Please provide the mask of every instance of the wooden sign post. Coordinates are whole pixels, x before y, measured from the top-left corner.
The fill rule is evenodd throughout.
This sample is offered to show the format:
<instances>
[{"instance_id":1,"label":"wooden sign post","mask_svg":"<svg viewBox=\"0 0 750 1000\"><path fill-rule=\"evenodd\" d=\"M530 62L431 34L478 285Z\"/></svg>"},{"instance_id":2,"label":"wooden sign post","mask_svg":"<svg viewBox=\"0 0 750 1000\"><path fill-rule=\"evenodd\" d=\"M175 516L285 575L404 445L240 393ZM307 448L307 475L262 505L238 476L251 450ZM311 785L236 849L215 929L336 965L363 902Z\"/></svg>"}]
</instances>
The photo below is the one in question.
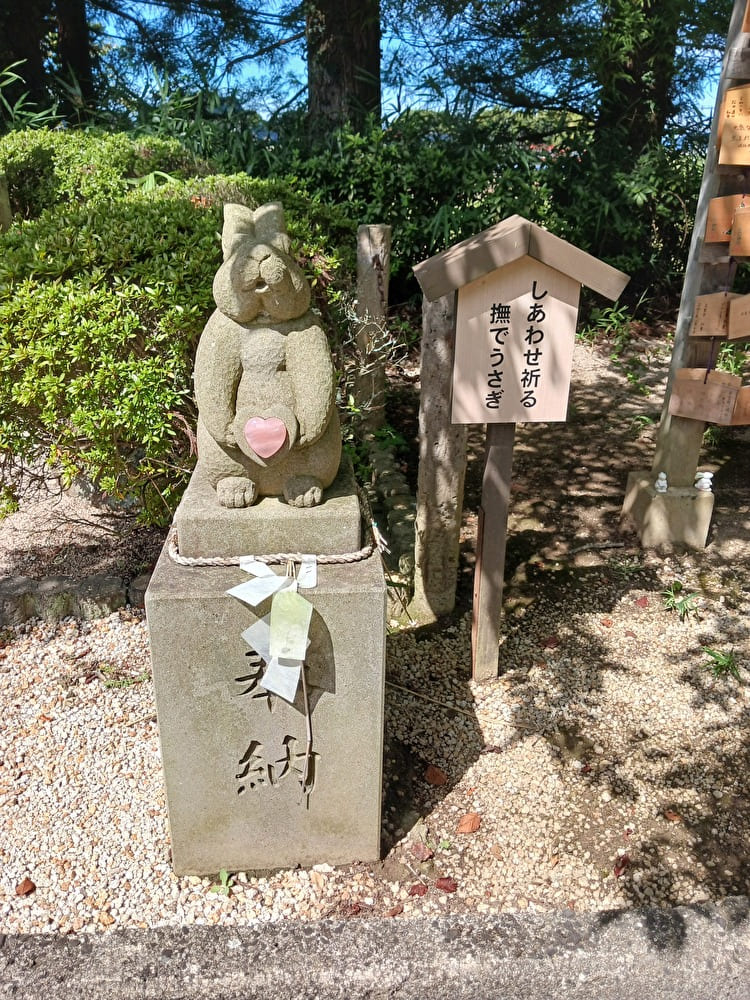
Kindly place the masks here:
<instances>
[{"instance_id":1,"label":"wooden sign post","mask_svg":"<svg viewBox=\"0 0 750 1000\"><path fill-rule=\"evenodd\" d=\"M414 267L415 274L428 301L457 290L456 326L452 386L451 423L456 424L487 424L486 450L474 586L472 637L473 676L476 681L497 677L500 622L515 423L564 421L566 417L580 286L584 284L615 300L628 282L628 277L517 215L501 223Z\"/></svg>"}]
</instances>

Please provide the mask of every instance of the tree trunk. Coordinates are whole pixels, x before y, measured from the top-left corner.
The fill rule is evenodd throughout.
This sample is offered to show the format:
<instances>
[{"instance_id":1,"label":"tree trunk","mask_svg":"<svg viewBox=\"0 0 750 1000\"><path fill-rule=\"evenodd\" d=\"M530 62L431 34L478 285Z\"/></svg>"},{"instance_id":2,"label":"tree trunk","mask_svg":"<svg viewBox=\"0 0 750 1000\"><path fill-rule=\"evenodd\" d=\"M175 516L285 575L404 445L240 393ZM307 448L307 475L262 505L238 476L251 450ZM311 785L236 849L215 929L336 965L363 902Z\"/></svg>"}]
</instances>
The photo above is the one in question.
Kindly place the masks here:
<instances>
[{"instance_id":1,"label":"tree trunk","mask_svg":"<svg viewBox=\"0 0 750 1000\"><path fill-rule=\"evenodd\" d=\"M370 113L380 118L380 0L308 0L305 6L308 74L308 117L311 137L322 138L333 128L349 123L355 130L361 129Z\"/></svg>"},{"instance_id":2,"label":"tree trunk","mask_svg":"<svg viewBox=\"0 0 750 1000\"><path fill-rule=\"evenodd\" d=\"M73 94L66 102L68 115L78 116L91 109L94 98L93 69L90 36L84 0L56 0L55 4L58 26L58 48L59 70L67 82L78 85L78 95Z\"/></svg>"},{"instance_id":3,"label":"tree trunk","mask_svg":"<svg viewBox=\"0 0 750 1000\"><path fill-rule=\"evenodd\" d=\"M50 96L46 83L44 64L44 40L50 26L49 21L51 0L8 0L0 6L0 71L22 60L22 65L14 67L14 71L24 82L12 83L3 89L3 97L12 106L26 93L28 102L42 109L50 103Z\"/></svg>"},{"instance_id":4,"label":"tree trunk","mask_svg":"<svg viewBox=\"0 0 750 1000\"><path fill-rule=\"evenodd\" d=\"M672 88L682 0L611 0L605 6L597 74L600 86L600 109L597 132L611 143L613 138L628 156L634 159L651 143L662 139L666 122L672 110Z\"/></svg>"}]
</instances>

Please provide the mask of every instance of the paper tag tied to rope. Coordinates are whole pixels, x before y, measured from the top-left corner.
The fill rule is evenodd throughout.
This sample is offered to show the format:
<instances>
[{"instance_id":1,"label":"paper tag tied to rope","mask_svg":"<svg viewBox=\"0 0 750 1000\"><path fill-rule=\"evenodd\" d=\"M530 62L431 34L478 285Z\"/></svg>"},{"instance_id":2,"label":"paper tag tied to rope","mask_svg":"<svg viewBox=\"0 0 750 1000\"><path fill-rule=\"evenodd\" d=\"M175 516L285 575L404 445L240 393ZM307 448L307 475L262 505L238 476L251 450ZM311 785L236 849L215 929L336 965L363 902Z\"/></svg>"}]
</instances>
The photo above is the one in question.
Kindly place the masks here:
<instances>
[{"instance_id":1,"label":"paper tag tied to rope","mask_svg":"<svg viewBox=\"0 0 750 1000\"><path fill-rule=\"evenodd\" d=\"M254 608L279 591L287 589L297 591L297 581L291 577L283 576L278 576L271 571L270 575L256 576L226 591L228 595L235 597Z\"/></svg>"},{"instance_id":2,"label":"paper tag tied to rope","mask_svg":"<svg viewBox=\"0 0 750 1000\"><path fill-rule=\"evenodd\" d=\"M242 638L260 657L266 663L271 659L270 646L270 614L257 621L242 632Z\"/></svg>"},{"instance_id":3,"label":"paper tag tied to rope","mask_svg":"<svg viewBox=\"0 0 750 1000\"><path fill-rule=\"evenodd\" d=\"M283 659L303 661L306 653L309 629L313 608L309 602L295 591L285 590L276 594L272 603L270 618L270 654Z\"/></svg>"},{"instance_id":4,"label":"paper tag tied to rope","mask_svg":"<svg viewBox=\"0 0 750 1000\"><path fill-rule=\"evenodd\" d=\"M303 665L301 660L280 659L272 655L270 646L271 632L270 624L271 616L267 615L248 627L242 634L243 639L261 658L266 664L266 669L259 683L266 691L276 694L289 703L295 702ZM310 647L308 638L306 648Z\"/></svg>"},{"instance_id":5,"label":"paper tag tied to rope","mask_svg":"<svg viewBox=\"0 0 750 1000\"><path fill-rule=\"evenodd\" d=\"M250 557L243 557L241 565L253 578L225 592L253 606L272 595L270 614L261 618L242 632L242 639L253 648L267 666L258 684L269 693L275 694L290 704L295 703L301 681L306 731L305 755L300 782L302 796L307 803L314 783L313 764L313 739L309 696L304 668L304 661L310 641L309 632L313 609L313 605L298 593L293 563L288 560L286 575L282 577L268 571L268 567ZM315 585L316 557L303 557L303 567L300 574L310 587Z\"/></svg>"},{"instance_id":6,"label":"paper tag tied to rope","mask_svg":"<svg viewBox=\"0 0 750 1000\"><path fill-rule=\"evenodd\" d=\"M275 575L274 572L268 564L256 559L253 555L244 555L239 557L239 565L242 570L257 577L266 577Z\"/></svg>"},{"instance_id":7,"label":"paper tag tied to rope","mask_svg":"<svg viewBox=\"0 0 750 1000\"><path fill-rule=\"evenodd\" d=\"M297 581L299 589L310 589L317 586L317 559L315 555L309 554L305 554L301 556L301 562L297 574Z\"/></svg>"},{"instance_id":8,"label":"paper tag tied to rope","mask_svg":"<svg viewBox=\"0 0 750 1000\"><path fill-rule=\"evenodd\" d=\"M272 657L259 683L266 691L276 694L284 700L290 703L295 701L303 667L302 661L284 660Z\"/></svg>"}]
</instances>

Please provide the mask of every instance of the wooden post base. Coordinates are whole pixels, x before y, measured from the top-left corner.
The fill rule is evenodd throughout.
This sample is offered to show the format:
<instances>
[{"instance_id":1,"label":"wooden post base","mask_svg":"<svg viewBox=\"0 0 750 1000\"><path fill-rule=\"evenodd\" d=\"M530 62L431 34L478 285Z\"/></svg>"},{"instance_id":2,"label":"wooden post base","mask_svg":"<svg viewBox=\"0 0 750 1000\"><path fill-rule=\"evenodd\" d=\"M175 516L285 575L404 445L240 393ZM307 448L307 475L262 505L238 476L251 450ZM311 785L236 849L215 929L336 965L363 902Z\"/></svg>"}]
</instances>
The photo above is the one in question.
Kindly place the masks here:
<instances>
[{"instance_id":1,"label":"wooden post base","mask_svg":"<svg viewBox=\"0 0 750 1000\"><path fill-rule=\"evenodd\" d=\"M472 678L478 682L498 677L498 651L504 575L505 556L515 427L514 423L487 424L485 462L477 544L477 557L474 580L472 635Z\"/></svg>"}]
</instances>

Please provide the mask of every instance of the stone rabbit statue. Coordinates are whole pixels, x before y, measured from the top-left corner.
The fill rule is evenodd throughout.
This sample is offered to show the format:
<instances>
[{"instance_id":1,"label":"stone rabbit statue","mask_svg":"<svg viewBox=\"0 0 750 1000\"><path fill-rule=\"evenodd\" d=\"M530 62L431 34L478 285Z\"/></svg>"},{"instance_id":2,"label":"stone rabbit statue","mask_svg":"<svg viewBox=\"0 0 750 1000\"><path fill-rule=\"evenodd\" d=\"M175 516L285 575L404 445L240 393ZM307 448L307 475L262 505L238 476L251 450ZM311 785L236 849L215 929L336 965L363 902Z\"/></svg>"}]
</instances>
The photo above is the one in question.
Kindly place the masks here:
<instances>
[{"instance_id":1,"label":"stone rabbit statue","mask_svg":"<svg viewBox=\"0 0 750 1000\"><path fill-rule=\"evenodd\" d=\"M224 507L245 508L263 496L283 496L287 503L300 508L320 504L323 490L334 480L340 464L341 434L335 403L335 375L328 342L317 315L310 310L310 286L291 254L281 203L271 203L254 210L238 204L225 204L222 240L223 259L212 288L217 308L205 326L197 350L194 375L195 392L198 408L198 467L216 489L219 501Z\"/></svg>"}]
</instances>

